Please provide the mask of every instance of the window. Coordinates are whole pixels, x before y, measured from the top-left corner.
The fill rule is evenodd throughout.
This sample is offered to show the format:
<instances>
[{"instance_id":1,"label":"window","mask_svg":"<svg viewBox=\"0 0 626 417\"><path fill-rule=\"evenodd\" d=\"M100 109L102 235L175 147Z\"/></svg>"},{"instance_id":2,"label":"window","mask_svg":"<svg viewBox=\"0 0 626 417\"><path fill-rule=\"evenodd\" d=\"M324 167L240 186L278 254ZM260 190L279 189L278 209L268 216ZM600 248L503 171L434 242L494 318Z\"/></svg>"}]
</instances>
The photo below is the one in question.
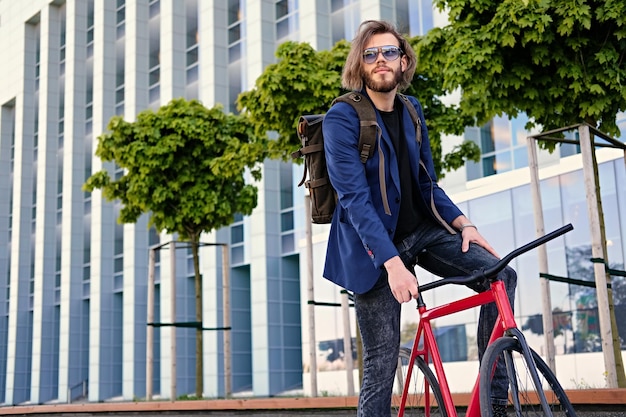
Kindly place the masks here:
<instances>
[{"instance_id":1,"label":"window","mask_svg":"<svg viewBox=\"0 0 626 417\"><path fill-rule=\"evenodd\" d=\"M401 17L406 13L408 20L409 29L408 33L412 35L425 35L430 29L434 28L433 4L431 0L398 0L397 4L398 26L401 31L404 31L403 24L405 24Z\"/></svg>"},{"instance_id":2,"label":"window","mask_svg":"<svg viewBox=\"0 0 626 417\"><path fill-rule=\"evenodd\" d=\"M234 217L234 221L230 227L230 239L231 261L231 265L236 265L244 263L245 259L244 248L244 232L245 234L244 225L244 219L242 215L238 213Z\"/></svg>"},{"instance_id":3,"label":"window","mask_svg":"<svg viewBox=\"0 0 626 417\"><path fill-rule=\"evenodd\" d=\"M276 40L281 41L289 39L295 40L294 37L298 30L298 5L297 0L277 0L275 4L276 22Z\"/></svg>"},{"instance_id":4,"label":"window","mask_svg":"<svg viewBox=\"0 0 626 417\"><path fill-rule=\"evenodd\" d=\"M228 48L228 87L229 103L228 110L233 113L237 113L236 100L242 89L243 83L242 60L242 47L244 35L242 31L242 22L244 15L244 10L241 4L240 0L229 0L228 13L228 40L229 44Z\"/></svg>"},{"instance_id":5,"label":"window","mask_svg":"<svg viewBox=\"0 0 626 417\"><path fill-rule=\"evenodd\" d=\"M117 0L116 21L116 32L117 36L116 49L116 62L115 85L115 114L120 115L124 114L125 74L125 43L124 39L125 33L125 0Z\"/></svg>"},{"instance_id":6,"label":"window","mask_svg":"<svg viewBox=\"0 0 626 417\"><path fill-rule=\"evenodd\" d=\"M159 0L151 0L149 7L149 47L149 83L148 90L150 107L157 108L160 101L160 5Z\"/></svg>"},{"instance_id":7,"label":"window","mask_svg":"<svg viewBox=\"0 0 626 417\"><path fill-rule=\"evenodd\" d=\"M481 127L466 128L464 136L466 140L470 140L476 143L481 149L481 159L477 164L471 161L466 164L468 181L528 166L528 159L526 139L529 133L524 128L528 120L526 116L520 116L510 120L506 117L496 117Z\"/></svg>"},{"instance_id":8,"label":"window","mask_svg":"<svg viewBox=\"0 0 626 417\"><path fill-rule=\"evenodd\" d=\"M356 0L332 0L331 5L331 35L333 44L343 39L347 39L349 40L353 38L360 23L361 23L360 6Z\"/></svg>"},{"instance_id":9,"label":"window","mask_svg":"<svg viewBox=\"0 0 626 417\"><path fill-rule=\"evenodd\" d=\"M295 221L294 216L292 165L290 164L284 163L280 165L280 195L281 211L280 222L281 244L281 249L283 254L288 254L292 253L296 250L295 246L294 225Z\"/></svg>"},{"instance_id":10,"label":"window","mask_svg":"<svg viewBox=\"0 0 626 417\"><path fill-rule=\"evenodd\" d=\"M198 12L198 0L186 0L186 62L186 95L187 99L191 99L198 98Z\"/></svg>"}]
</instances>

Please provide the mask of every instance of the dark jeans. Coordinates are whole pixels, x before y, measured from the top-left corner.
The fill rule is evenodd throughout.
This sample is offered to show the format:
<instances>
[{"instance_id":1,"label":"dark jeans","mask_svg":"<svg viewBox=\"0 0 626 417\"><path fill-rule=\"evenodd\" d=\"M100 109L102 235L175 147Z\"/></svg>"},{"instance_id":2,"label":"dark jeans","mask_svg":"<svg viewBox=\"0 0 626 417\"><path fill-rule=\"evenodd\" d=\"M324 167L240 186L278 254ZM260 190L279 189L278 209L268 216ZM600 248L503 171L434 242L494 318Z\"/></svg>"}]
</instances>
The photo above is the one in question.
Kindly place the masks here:
<instances>
[{"instance_id":1,"label":"dark jeans","mask_svg":"<svg viewBox=\"0 0 626 417\"><path fill-rule=\"evenodd\" d=\"M384 270L379 280L371 290L363 294L355 294L355 308L363 343L363 357L364 367L363 380L360 392L358 410L358 417L390 417L391 398L400 340L400 305L393 296L388 285L386 272ZM397 246L404 263L412 270L415 263L434 274L443 277L467 275L478 269L494 264L498 259L481 247L472 243L468 252L462 253L461 248L462 238L460 234L453 235L441 227L432 223L425 222ZM478 325L477 341L480 361L485 350L498 314L495 302L481 307ZM494 394L493 403L506 404L507 392L506 374L504 367L498 366L494 380ZM513 307L517 275L512 268L508 267L500 273L499 277L505 284L510 302ZM478 292L488 289L479 285L471 289Z\"/></svg>"}]
</instances>

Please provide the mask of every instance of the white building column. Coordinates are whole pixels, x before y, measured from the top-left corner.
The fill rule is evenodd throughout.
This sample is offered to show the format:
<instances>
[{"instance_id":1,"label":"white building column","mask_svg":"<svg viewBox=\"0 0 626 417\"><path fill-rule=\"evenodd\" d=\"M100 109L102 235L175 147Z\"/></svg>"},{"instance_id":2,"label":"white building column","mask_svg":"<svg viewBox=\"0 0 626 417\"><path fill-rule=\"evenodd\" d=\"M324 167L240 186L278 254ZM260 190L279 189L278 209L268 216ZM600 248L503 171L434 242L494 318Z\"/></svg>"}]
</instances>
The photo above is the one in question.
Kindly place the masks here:
<instances>
[{"instance_id":1,"label":"white building column","mask_svg":"<svg viewBox=\"0 0 626 417\"><path fill-rule=\"evenodd\" d=\"M206 107L212 107L219 103L228 103L228 2L221 0L200 0L198 4L199 54L199 98ZM221 315L216 306L221 303L221 273L222 252L223 248L215 246L200 247L200 265L203 278L203 319L204 327L221 327ZM223 395L223 381L222 377L223 363L222 348L220 332L210 332L206 331L203 339L204 357L204 396L209 397L219 397ZM228 232L222 232L214 231L202 236L201 241L215 243L228 243Z\"/></svg>"},{"instance_id":2,"label":"white building column","mask_svg":"<svg viewBox=\"0 0 626 417\"><path fill-rule=\"evenodd\" d=\"M62 14L66 9L50 5L42 9L40 23L40 71L38 112L39 116L37 145L36 210L34 257L33 318L31 385L31 401L35 403L45 402L55 398L57 393L50 385L57 364L49 363L58 357L57 345L53 340L58 340L55 306L55 292L56 252L60 237L56 232L57 224L56 220L58 184L62 167L58 166L57 153L61 128L59 124L60 85L60 43Z\"/></svg>"},{"instance_id":3,"label":"white building column","mask_svg":"<svg viewBox=\"0 0 626 417\"><path fill-rule=\"evenodd\" d=\"M160 106L166 105L173 99L185 97L186 83L186 19L185 2L176 0L161 0L160 5L161 22L160 33ZM161 328L161 394L168 399L174 395L186 394L194 392L195 382L195 374L174 374L179 363L181 368L194 369L195 361L195 344L176 343L195 339L195 334L190 337L188 331L171 326ZM178 248L173 255L175 262L175 279L170 269L172 260L169 249L161 250L161 269L160 291L161 323L175 323L183 320L171 312L171 308L177 301L174 297L178 294L178 301L182 301L193 289L193 279L186 278L187 266L186 249L181 248L187 244L176 243ZM169 235L162 233L160 242L169 242L178 239L177 235ZM171 353L175 347L176 357ZM174 289L172 280L176 281Z\"/></svg>"},{"instance_id":4,"label":"white building column","mask_svg":"<svg viewBox=\"0 0 626 417\"><path fill-rule=\"evenodd\" d=\"M272 338L270 334L277 334L282 306L277 303L270 303L271 290L279 285L281 277L281 246L276 242L280 242L280 162L268 160L263 165L263 181L257 184L259 191L257 207L250 216L250 290L253 295L251 307L252 335L252 359L253 391L259 395L274 395L281 389L281 376L283 365L276 362L278 357L283 355L280 339ZM255 81L261 74L267 65L276 62L275 53L276 46L275 37L276 28L275 17L275 2L268 0L257 1L247 0L246 5L246 54L248 61L245 68L246 73L245 78L249 85L244 85L244 89L253 88Z\"/></svg>"},{"instance_id":5,"label":"white building column","mask_svg":"<svg viewBox=\"0 0 626 417\"><path fill-rule=\"evenodd\" d=\"M7 358L5 404L15 404L30 400L30 374L22 371L31 367L31 351L29 348L32 335L32 327L24 324L30 323L29 300L29 285L32 250L31 246L33 191L35 177L33 164L35 115L37 110L35 102L36 45L39 37L39 21L29 21L24 26L24 56L23 67L19 67L23 72L22 77L23 83L16 97L15 104L15 136L13 182L13 190L11 236L11 255L9 275L9 299L7 341Z\"/></svg>"},{"instance_id":6,"label":"white building column","mask_svg":"<svg viewBox=\"0 0 626 417\"><path fill-rule=\"evenodd\" d=\"M9 224L11 217L11 205L13 188L12 157L12 144L14 140L15 114L15 104L13 99L0 106L0 172L10 173L10 175L4 175L0 176L0 195L8 197L0 200L0 241L7 242L7 246L10 246L10 241ZM0 270L5 272L0 274L0 286L4 291L0 291L0 305L5 311L0 319L5 327L7 322L5 319L8 312L6 308L9 302L9 295L6 290L9 286L9 267L10 251L5 249L0 252ZM0 372L0 385L3 387L0 391L0 403L4 403L5 394L6 392L5 385L7 381L6 366L5 362L3 372ZM0 358L6 358L8 349L7 336L7 331L0 335Z\"/></svg>"},{"instance_id":7,"label":"white building column","mask_svg":"<svg viewBox=\"0 0 626 417\"><path fill-rule=\"evenodd\" d=\"M227 1L221 0L200 0L198 4L199 54L199 81L200 85L199 98L206 107L212 107L218 103L228 103L228 18Z\"/></svg>"},{"instance_id":8,"label":"white building column","mask_svg":"<svg viewBox=\"0 0 626 417\"><path fill-rule=\"evenodd\" d=\"M330 15L330 3L326 0L311 0L299 3L299 41L304 42L309 42L313 48L318 51L331 49L333 45L332 40L332 31Z\"/></svg>"},{"instance_id":9,"label":"white building column","mask_svg":"<svg viewBox=\"0 0 626 417\"><path fill-rule=\"evenodd\" d=\"M395 0L360 0L361 22L370 19L379 19L386 20L391 22L395 22Z\"/></svg>"},{"instance_id":10,"label":"white building column","mask_svg":"<svg viewBox=\"0 0 626 417\"><path fill-rule=\"evenodd\" d=\"M186 74L185 13L185 2L177 0L160 0L161 16L161 42L160 55L161 59L160 72L160 85L161 105L165 105L175 98L185 97Z\"/></svg>"},{"instance_id":11,"label":"white building column","mask_svg":"<svg viewBox=\"0 0 626 417\"><path fill-rule=\"evenodd\" d=\"M89 401L101 401L108 398L113 379L111 373L111 340L113 304L113 264L114 232L116 220L113 204L106 201L99 190L92 192L91 241L91 268L89 306ZM105 130L109 120L115 113L115 88L116 2L105 0L95 0L94 6L95 28L94 38L100 40L94 44L93 132L94 140L92 166L92 173L106 168L111 176L115 173L113 163L103 163L95 154L97 143L96 138Z\"/></svg>"},{"instance_id":12,"label":"white building column","mask_svg":"<svg viewBox=\"0 0 626 417\"><path fill-rule=\"evenodd\" d=\"M256 79L261 75L267 65L275 62L276 37L275 20L275 0L245 0L245 18L243 22L245 34L245 43L242 55L246 57L245 67L243 69L245 73L244 79L248 83L243 85L243 90L248 90L254 88Z\"/></svg>"},{"instance_id":13,"label":"white building column","mask_svg":"<svg viewBox=\"0 0 626 417\"><path fill-rule=\"evenodd\" d=\"M124 276L123 299L123 385L122 390L124 399L131 400L136 396L144 397L146 387L146 338L147 304L148 252L148 214L139 217L137 223L124 224ZM138 113L148 108L149 31L148 24L148 0L139 0L126 3L125 93L125 120L134 121Z\"/></svg>"},{"instance_id":14,"label":"white building column","mask_svg":"<svg viewBox=\"0 0 626 417\"><path fill-rule=\"evenodd\" d=\"M64 113L65 131L63 154L63 189L61 233L63 237L61 244L61 277L60 290L58 399L62 402L68 401L69 388L78 387L88 379L86 361L88 335L83 332L83 322L88 316L84 309L82 280L83 276L84 250L84 234L89 232L88 225L84 225L85 215L85 200L82 188L85 178L85 159L92 156L85 154L86 119L87 69L86 45L87 41L87 1L68 1L66 5L66 20L65 107Z\"/></svg>"}]
</instances>

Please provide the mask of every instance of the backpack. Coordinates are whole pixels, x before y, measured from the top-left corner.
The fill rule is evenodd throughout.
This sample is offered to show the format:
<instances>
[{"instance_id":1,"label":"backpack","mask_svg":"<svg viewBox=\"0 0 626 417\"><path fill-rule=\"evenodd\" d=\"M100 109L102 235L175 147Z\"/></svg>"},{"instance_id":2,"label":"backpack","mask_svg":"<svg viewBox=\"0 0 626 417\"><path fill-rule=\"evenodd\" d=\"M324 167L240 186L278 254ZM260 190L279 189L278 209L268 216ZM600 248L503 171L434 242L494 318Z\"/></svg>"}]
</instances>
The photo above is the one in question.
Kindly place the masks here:
<instances>
[{"instance_id":1,"label":"backpack","mask_svg":"<svg viewBox=\"0 0 626 417\"><path fill-rule=\"evenodd\" d=\"M324 149L324 141L322 129L323 114L300 116L297 128L297 134L301 141L302 147L291 154L293 159L304 157L304 170L302 178L298 186L304 185L309 191L311 206L311 222L318 224L326 224L331 222L337 202L336 192L329 180ZM369 99L359 92L351 92L338 97L332 102L331 106L338 102L344 102L353 106L357 113L360 120L360 127L358 148L361 162L364 164L374 153L379 126L377 122L375 108ZM421 124L417 112L405 95L398 94L409 111L416 130L416 141L421 142ZM381 184L381 188L386 185Z\"/></svg>"}]
</instances>

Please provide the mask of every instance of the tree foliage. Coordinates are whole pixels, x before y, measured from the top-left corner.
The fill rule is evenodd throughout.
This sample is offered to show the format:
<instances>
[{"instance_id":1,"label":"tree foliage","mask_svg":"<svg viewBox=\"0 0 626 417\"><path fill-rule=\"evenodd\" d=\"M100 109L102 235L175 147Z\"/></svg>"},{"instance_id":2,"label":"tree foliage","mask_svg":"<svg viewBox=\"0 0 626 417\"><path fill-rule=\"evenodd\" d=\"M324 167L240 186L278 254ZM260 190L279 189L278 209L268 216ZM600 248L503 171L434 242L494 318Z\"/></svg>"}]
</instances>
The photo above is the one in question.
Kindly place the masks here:
<instances>
[{"instance_id":1,"label":"tree foliage","mask_svg":"<svg viewBox=\"0 0 626 417\"><path fill-rule=\"evenodd\" d=\"M265 155L264 141L253 134L252 126L243 116L224 113L219 106L209 109L196 100L175 99L155 112L151 110L142 111L134 122L128 122L119 116L114 116L107 126L108 131L99 137L96 153L103 161L112 161L123 170L123 175L113 178L105 169L89 177L85 185L86 190L102 189L104 197L109 200L120 200L123 205L118 220L124 223L134 223L142 213L150 213L150 223L159 231L178 234L182 240L197 240L202 232L207 232L232 223L235 213L250 214L257 202L257 191L254 185L245 183L245 174L247 168L255 179L260 179L260 170L256 165Z\"/></svg>"},{"instance_id":2,"label":"tree foliage","mask_svg":"<svg viewBox=\"0 0 626 417\"><path fill-rule=\"evenodd\" d=\"M436 6L449 12L449 22L447 26L431 30L419 45L419 60L432 71L439 71L443 77L443 87L448 91L461 90L460 106L464 113L475 118L478 125L497 115L515 116L524 111L534 123L548 130L585 122L609 134L619 135L615 114L626 109L626 2L620 0L436 0Z\"/></svg>"},{"instance_id":3,"label":"tree foliage","mask_svg":"<svg viewBox=\"0 0 626 417\"><path fill-rule=\"evenodd\" d=\"M310 44L290 41L280 45L276 50L277 63L268 66L256 81L255 88L240 95L238 101L239 108L249 116L255 126L257 134L272 131L276 133L278 139L270 144L273 157L287 160L293 151L301 147L296 132L299 115L326 113L334 98L345 92L341 86L341 74L350 46L348 42L344 40L335 44L331 50L315 51ZM430 74L422 74L414 77L412 85L405 93L416 96L423 106L429 132L436 172L441 179L447 171L459 168L468 159L477 161L479 157L478 147L470 141L454 148L451 153L442 156L441 133L458 134L462 133L465 126L473 123L473 119L460 116L458 106L447 106L436 96L443 93L442 87L443 79L437 72ZM409 40L414 46L420 41L417 37Z\"/></svg>"},{"instance_id":4,"label":"tree foliage","mask_svg":"<svg viewBox=\"0 0 626 417\"><path fill-rule=\"evenodd\" d=\"M442 98L446 93L444 86L444 78L438 68L423 65L422 61L418 60L416 72L411 84L404 93L417 97L423 107L429 134L430 144L436 171L439 178L443 178L446 172L452 171L462 167L468 159L477 163L480 158L480 149L474 142L464 141L460 144L455 146L450 152L444 155L442 148L442 139L443 134L462 135L465 127L474 125L474 118L462 113L458 104L444 104ZM409 41L414 50L418 50L422 37L412 37Z\"/></svg>"},{"instance_id":5,"label":"tree foliage","mask_svg":"<svg viewBox=\"0 0 626 417\"><path fill-rule=\"evenodd\" d=\"M150 213L149 225L190 242L193 259L196 308L196 397L201 399L203 391L203 378L202 281L199 268L199 241L201 234L231 224L235 213L250 214L257 204L257 188L246 182L246 171L259 181L261 174L258 164L266 157L266 139L254 135L252 126L244 116L225 114L219 105L209 109L196 100L175 99L156 111L148 110L139 113L135 122L128 122L118 115L110 119L106 133L99 136L96 153L103 161L115 163L121 170L121 175L111 174L104 169L92 175L83 186L88 191L101 190L107 200L119 200L122 204L118 221L125 223L135 223L143 213Z\"/></svg>"},{"instance_id":6,"label":"tree foliage","mask_svg":"<svg viewBox=\"0 0 626 417\"><path fill-rule=\"evenodd\" d=\"M276 51L277 62L267 66L261 75L257 78L254 89L241 93L238 99L239 108L248 115L255 127L257 134L273 131L277 133L277 139L270 144L273 158L289 159L291 152L299 147L299 140L296 133L296 128L299 116L303 114L325 113L333 99L341 93L341 69L349 48L347 42L339 42L329 51L315 51L310 44L289 41L279 45Z\"/></svg>"}]
</instances>

